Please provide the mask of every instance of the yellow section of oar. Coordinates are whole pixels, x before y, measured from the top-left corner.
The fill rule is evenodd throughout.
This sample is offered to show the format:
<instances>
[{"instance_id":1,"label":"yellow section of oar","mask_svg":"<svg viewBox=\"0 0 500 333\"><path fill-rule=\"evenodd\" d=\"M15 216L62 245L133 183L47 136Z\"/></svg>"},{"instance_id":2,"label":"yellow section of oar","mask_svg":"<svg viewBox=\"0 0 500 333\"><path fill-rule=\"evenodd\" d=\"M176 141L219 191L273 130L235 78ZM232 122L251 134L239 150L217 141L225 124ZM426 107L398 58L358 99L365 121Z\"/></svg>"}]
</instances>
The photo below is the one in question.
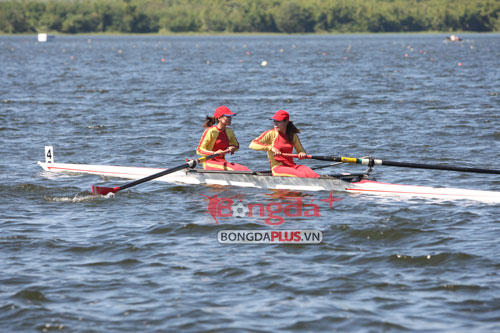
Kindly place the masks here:
<instances>
[{"instance_id":1,"label":"yellow section of oar","mask_svg":"<svg viewBox=\"0 0 500 333\"><path fill-rule=\"evenodd\" d=\"M203 156L203 157L198 158L198 162L200 162L200 163L205 161L206 159L207 161L207 156Z\"/></svg>"},{"instance_id":2,"label":"yellow section of oar","mask_svg":"<svg viewBox=\"0 0 500 333\"><path fill-rule=\"evenodd\" d=\"M356 164L361 162L358 162L359 159L358 158L346 157L341 157L341 162L348 163L352 163Z\"/></svg>"}]
</instances>

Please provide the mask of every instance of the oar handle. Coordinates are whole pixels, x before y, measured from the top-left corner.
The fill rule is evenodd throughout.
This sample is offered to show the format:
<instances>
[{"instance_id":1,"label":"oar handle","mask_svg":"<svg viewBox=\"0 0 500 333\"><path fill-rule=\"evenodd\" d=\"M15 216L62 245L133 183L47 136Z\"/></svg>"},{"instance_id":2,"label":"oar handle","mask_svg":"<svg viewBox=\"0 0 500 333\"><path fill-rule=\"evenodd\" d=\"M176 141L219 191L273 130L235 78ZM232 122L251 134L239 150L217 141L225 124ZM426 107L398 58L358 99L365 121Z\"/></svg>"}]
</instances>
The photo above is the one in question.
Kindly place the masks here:
<instances>
[{"instance_id":1,"label":"oar handle","mask_svg":"<svg viewBox=\"0 0 500 333\"><path fill-rule=\"evenodd\" d=\"M281 155L285 157L298 158L299 158L299 155L298 154L294 154L282 153ZM306 154L305 159L311 159L312 157L311 155L307 155Z\"/></svg>"},{"instance_id":2,"label":"oar handle","mask_svg":"<svg viewBox=\"0 0 500 333\"><path fill-rule=\"evenodd\" d=\"M211 155L205 156L203 156L195 160L191 160L188 162L195 162L193 166L190 166L190 168L194 168L196 165L205 161L216 157L222 155L224 155L231 152L229 151L231 150L227 149L220 153L216 153Z\"/></svg>"}]
</instances>

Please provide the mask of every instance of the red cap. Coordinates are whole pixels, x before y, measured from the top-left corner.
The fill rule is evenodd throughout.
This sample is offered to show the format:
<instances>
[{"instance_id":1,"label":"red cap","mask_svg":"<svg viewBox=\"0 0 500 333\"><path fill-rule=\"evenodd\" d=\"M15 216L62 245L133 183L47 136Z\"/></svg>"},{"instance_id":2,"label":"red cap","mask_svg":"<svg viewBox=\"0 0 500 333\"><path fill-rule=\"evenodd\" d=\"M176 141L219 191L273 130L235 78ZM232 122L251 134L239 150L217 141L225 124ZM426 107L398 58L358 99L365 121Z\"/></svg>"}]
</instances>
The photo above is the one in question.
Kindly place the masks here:
<instances>
[{"instance_id":1,"label":"red cap","mask_svg":"<svg viewBox=\"0 0 500 333\"><path fill-rule=\"evenodd\" d=\"M284 120L288 121L289 119L289 115L286 111L282 110L278 110L271 119L278 121L282 121Z\"/></svg>"},{"instance_id":2,"label":"red cap","mask_svg":"<svg viewBox=\"0 0 500 333\"><path fill-rule=\"evenodd\" d=\"M214 113L214 118L217 119L223 116L231 116L236 114L232 112L231 113L230 109L223 105L216 108L216 109Z\"/></svg>"}]
</instances>

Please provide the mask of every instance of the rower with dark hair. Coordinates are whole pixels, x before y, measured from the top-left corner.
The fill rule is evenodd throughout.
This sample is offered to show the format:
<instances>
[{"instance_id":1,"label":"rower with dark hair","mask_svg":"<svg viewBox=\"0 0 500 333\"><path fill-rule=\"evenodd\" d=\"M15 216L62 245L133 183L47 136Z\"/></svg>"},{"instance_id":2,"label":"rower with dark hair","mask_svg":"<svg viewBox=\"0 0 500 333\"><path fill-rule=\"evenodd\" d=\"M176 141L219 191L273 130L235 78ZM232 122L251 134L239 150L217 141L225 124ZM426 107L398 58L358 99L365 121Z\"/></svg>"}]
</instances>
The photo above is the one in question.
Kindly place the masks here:
<instances>
[{"instance_id":1,"label":"rower with dark hair","mask_svg":"<svg viewBox=\"0 0 500 333\"><path fill-rule=\"evenodd\" d=\"M198 155L207 156L223 152L228 149L231 155L239 149L239 144L236 138L233 130L229 127L231 124L232 116L237 114L230 111L230 109L225 106L219 106L215 111L213 117L207 116L203 126L205 129L196 151ZM246 166L234 163L231 163L226 160L224 155L219 156L203 162L203 168L207 170L247 171L251 171Z\"/></svg>"},{"instance_id":2,"label":"rower with dark hair","mask_svg":"<svg viewBox=\"0 0 500 333\"><path fill-rule=\"evenodd\" d=\"M272 118L274 125L273 129L266 131L251 142L250 149L267 151L267 153L273 176L303 177L308 178L318 178L320 176L307 166L295 164L292 157L284 156L282 154L292 154L294 147L297 152L300 160L306 158L306 154L297 134L301 131L289 120L289 114L283 110L278 110Z\"/></svg>"}]
</instances>

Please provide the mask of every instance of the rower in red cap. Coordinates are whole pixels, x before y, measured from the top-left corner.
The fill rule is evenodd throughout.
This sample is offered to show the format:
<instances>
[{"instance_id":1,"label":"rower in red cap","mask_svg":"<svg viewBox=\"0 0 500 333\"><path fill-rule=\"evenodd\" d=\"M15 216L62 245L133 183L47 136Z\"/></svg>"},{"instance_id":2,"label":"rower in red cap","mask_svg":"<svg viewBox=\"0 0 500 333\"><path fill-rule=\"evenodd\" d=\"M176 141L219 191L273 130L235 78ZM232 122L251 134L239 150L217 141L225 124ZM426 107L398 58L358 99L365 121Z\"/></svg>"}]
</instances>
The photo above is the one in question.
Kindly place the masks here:
<instances>
[{"instance_id":1,"label":"rower in red cap","mask_svg":"<svg viewBox=\"0 0 500 333\"><path fill-rule=\"evenodd\" d=\"M203 126L205 130L197 148L197 154L205 156L223 152L223 151L228 149L232 155L236 151L239 149L239 144L232 129L228 127L231 123L232 116L235 115L230 109L223 105L216 108L213 117L207 116ZM225 156L221 155L204 162L203 163L203 168L207 170L251 171L246 166L226 161Z\"/></svg>"},{"instance_id":2,"label":"rower in red cap","mask_svg":"<svg viewBox=\"0 0 500 333\"><path fill-rule=\"evenodd\" d=\"M317 178L320 176L307 166L295 164L292 158L283 156L282 153L289 154L293 153L294 147L300 160L307 156L297 134L301 131L289 120L289 113L283 110L278 110L272 118L274 124L274 128L263 133L257 138L252 141L249 147L255 150L263 150L267 152L273 176L305 177L306 178Z\"/></svg>"}]
</instances>

